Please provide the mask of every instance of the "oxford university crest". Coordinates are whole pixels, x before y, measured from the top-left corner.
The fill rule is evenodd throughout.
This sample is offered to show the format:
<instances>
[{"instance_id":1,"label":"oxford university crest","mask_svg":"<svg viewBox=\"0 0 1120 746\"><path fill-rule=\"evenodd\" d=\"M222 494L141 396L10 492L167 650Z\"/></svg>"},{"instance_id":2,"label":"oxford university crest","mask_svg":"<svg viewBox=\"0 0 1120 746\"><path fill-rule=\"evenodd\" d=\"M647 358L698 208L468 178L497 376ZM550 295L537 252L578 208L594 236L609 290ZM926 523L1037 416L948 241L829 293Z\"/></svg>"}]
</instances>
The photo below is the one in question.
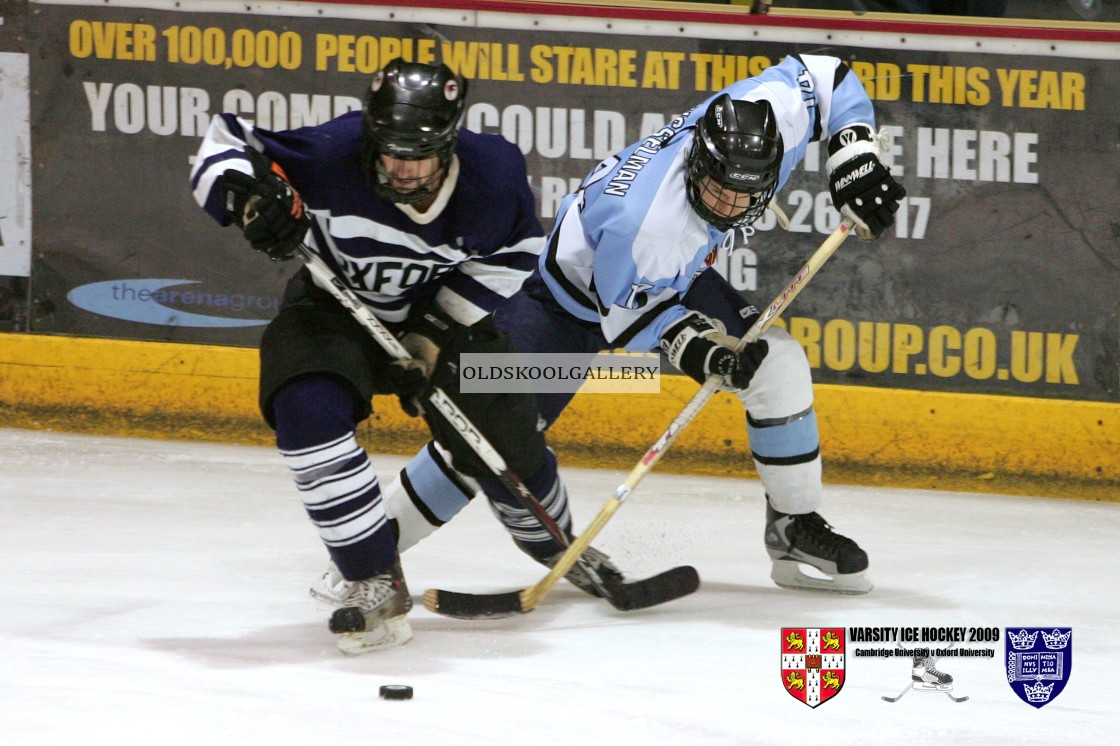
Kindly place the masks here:
<instances>
[{"instance_id":1,"label":"oxford university crest","mask_svg":"<svg viewBox=\"0 0 1120 746\"><path fill-rule=\"evenodd\" d=\"M1006 674L1009 685L1022 700L1036 708L1041 708L1058 696L1068 681L1072 666L1072 627L1035 628L1005 628Z\"/></svg>"}]
</instances>

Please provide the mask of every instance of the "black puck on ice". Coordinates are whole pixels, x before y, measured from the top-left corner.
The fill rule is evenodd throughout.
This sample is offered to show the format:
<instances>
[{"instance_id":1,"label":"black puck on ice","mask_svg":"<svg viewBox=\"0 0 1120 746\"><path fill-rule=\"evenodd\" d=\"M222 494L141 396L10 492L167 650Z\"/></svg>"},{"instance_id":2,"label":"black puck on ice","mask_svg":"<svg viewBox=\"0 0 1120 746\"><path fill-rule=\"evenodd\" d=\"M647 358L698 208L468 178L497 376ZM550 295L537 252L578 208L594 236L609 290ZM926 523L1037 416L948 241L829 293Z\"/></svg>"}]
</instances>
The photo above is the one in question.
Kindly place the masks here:
<instances>
[{"instance_id":1,"label":"black puck on ice","mask_svg":"<svg viewBox=\"0 0 1120 746\"><path fill-rule=\"evenodd\" d=\"M379 693L382 700L411 700L413 696L413 691L412 687L405 685L384 685L380 687Z\"/></svg>"}]
</instances>

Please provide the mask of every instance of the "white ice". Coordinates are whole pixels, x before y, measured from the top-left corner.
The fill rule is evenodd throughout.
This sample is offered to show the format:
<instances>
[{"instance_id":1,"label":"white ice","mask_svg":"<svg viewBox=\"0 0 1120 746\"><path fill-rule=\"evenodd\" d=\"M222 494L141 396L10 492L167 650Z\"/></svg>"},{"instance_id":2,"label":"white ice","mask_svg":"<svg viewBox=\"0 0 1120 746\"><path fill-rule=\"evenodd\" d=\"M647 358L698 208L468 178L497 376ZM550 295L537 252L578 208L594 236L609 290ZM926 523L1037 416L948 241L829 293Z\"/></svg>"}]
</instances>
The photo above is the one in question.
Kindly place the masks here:
<instances>
[{"instance_id":1,"label":"white ice","mask_svg":"<svg viewBox=\"0 0 1120 746\"><path fill-rule=\"evenodd\" d=\"M763 496L759 482L650 474L596 541L634 578L686 563L696 566L704 582L697 594L653 609L623 614L563 583L532 614L498 621L461 622L429 614L418 601L426 587L482 592L523 588L544 576L542 570L517 551L480 498L440 531L404 555L407 579L418 606L410 616L416 639L403 648L349 659L338 652L326 627L327 611L306 593L326 558L278 456L273 449L0 430L0 745L300 745L361 746L547 744L1115 744L1120 718L1116 684L1120 647L1120 504L827 485L822 515L869 550L876 590L859 598L782 590L772 585L762 540ZM849 642L846 683L836 697L813 710L786 693L778 671L781 627L930 626L995 627L1071 625L1076 656L1065 691L1039 711L1020 700L1005 682L1002 639L993 658L942 659L938 668L954 676L956 704L943 695L912 692L893 705L880 697L897 695L910 681L909 658L855 658ZM626 475L622 472L565 469L579 529L591 520ZM377 688L387 682L412 685L416 697L408 702L380 701ZM380 456L374 462L383 477L400 468L402 457Z\"/></svg>"}]
</instances>

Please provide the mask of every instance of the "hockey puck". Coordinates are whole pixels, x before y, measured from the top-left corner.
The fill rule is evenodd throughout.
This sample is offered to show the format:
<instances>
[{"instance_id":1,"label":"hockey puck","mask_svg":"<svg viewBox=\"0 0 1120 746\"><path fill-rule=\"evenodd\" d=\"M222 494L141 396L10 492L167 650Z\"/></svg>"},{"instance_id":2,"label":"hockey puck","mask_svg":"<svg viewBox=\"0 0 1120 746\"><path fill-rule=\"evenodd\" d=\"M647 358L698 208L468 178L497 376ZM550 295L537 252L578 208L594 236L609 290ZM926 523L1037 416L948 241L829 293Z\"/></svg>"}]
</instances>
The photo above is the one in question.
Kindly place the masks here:
<instances>
[{"instance_id":1,"label":"hockey puck","mask_svg":"<svg viewBox=\"0 0 1120 746\"><path fill-rule=\"evenodd\" d=\"M382 700L411 700L413 696L413 691L412 687L405 685L384 685L380 687L379 693Z\"/></svg>"}]
</instances>

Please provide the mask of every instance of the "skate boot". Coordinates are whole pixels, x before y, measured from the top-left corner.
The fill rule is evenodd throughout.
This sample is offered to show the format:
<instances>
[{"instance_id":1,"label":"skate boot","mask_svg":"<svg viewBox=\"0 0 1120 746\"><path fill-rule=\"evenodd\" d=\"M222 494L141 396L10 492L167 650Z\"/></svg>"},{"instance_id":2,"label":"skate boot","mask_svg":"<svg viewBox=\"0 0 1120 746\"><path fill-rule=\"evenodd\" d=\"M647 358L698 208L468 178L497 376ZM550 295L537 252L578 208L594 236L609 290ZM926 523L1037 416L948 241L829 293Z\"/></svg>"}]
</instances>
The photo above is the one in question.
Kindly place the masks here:
<instances>
[{"instance_id":1,"label":"skate boot","mask_svg":"<svg viewBox=\"0 0 1120 746\"><path fill-rule=\"evenodd\" d=\"M413 636L406 616L412 605L412 600L405 582L398 557L396 564L385 573L360 581L346 581L332 561L321 581L322 587L309 590L312 596L335 607L329 622L329 630L336 635L339 649L348 655L356 655L406 644Z\"/></svg>"},{"instance_id":2,"label":"skate boot","mask_svg":"<svg viewBox=\"0 0 1120 746\"><path fill-rule=\"evenodd\" d=\"M953 677L936 669L932 658L915 656L913 662L912 680L914 689L920 691L948 692L952 690Z\"/></svg>"},{"instance_id":3,"label":"skate boot","mask_svg":"<svg viewBox=\"0 0 1120 746\"><path fill-rule=\"evenodd\" d=\"M766 526L764 536L765 544L773 563L771 578L780 587L815 590L846 594L860 594L869 592L873 586L865 572L868 566L868 556L854 541L834 532L829 524L816 512L804 514L785 514L774 509L767 498ZM829 577L823 578L808 575L799 567L802 562Z\"/></svg>"},{"instance_id":4,"label":"skate boot","mask_svg":"<svg viewBox=\"0 0 1120 746\"><path fill-rule=\"evenodd\" d=\"M624 577L622 573L613 563L606 554L592 547L588 547L580 558L599 578L602 584L607 588L624 582ZM582 567L578 563L564 576L567 580L585 592L596 597L602 596ZM559 560L564 553L559 552L543 563L549 567L553 567Z\"/></svg>"}]
</instances>

